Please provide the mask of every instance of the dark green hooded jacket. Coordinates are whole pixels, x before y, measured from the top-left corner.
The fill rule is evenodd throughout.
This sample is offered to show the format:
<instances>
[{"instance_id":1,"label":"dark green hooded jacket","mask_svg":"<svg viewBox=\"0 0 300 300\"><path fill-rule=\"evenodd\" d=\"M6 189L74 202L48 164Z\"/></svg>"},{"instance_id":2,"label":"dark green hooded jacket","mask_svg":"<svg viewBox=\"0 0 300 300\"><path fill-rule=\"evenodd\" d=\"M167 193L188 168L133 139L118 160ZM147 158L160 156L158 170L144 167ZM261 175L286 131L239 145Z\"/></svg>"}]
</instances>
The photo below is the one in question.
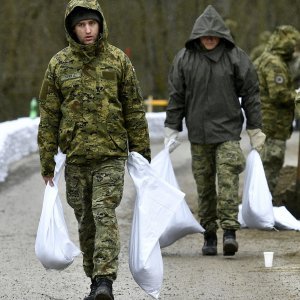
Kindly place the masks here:
<instances>
[{"instance_id":1,"label":"dark green hooded jacket","mask_svg":"<svg viewBox=\"0 0 300 300\"><path fill-rule=\"evenodd\" d=\"M108 43L107 38L108 34L106 22L97 0L70 0L67 6L65 17L66 34L69 46L59 52L51 59L46 72L39 97L41 118L39 127L38 140L42 170L42 176L53 176L55 162L53 158L59 147L67 156L67 163L82 165L96 163L106 157L127 157L129 151L137 151L150 160L150 151L148 129L145 115L143 99L134 69L128 57L119 49ZM75 7L82 7L90 9L97 13L102 23L99 28L103 30L95 44L87 45L79 44L75 38L68 18Z\"/></svg>"},{"instance_id":2,"label":"dark green hooded jacket","mask_svg":"<svg viewBox=\"0 0 300 300\"><path fill-rule=\"evenodd\" d=\"M291 76L288 63L292 59L294 50L296 45L299 41L299 32L293 27L289 25L283 25L277 27L271 36L265 50L260 57L257 58L254 63L256 67L259 78L262 107L263 131L269 138L283 140L287 140L290 136L292 132L292 125L294 118L294 102L296 95L295 88Z\"/></svg>"},{"instance_id":3,"label":"dark green hooded jacket","mask_svg":"<svg viewBox=\"0 0 300 300\"><path fill-rule=\"evenodd\" d=\"M241 107L244 111L247 119L247 129L261 128L261 117L258 79L254 67L245 52L236 46L232 37L222 18L210 4L195 22L190 38L185 44L184 48L175 56L169 75L169 92L170 96L165 126L180 131L182 130L182 121L185 117L189 139L192 143L203 144L211 144L240 139L244 119ZM201 46L199 38L203 36L215 36L220 38L220 43L215 49L208 51Z\"/></svg>"}]
</instances>

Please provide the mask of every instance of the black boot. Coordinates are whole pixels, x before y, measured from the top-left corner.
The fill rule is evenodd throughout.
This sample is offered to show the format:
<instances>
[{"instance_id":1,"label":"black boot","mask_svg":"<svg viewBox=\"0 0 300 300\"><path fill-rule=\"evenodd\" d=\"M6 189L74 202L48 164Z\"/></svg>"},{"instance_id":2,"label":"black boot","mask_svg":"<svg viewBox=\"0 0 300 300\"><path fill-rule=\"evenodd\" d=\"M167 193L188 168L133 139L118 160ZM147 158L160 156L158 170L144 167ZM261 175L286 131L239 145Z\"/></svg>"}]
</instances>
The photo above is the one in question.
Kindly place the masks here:
<instances>
[{"instance_id":1,"label":"black boot","mask_svg":"<svg viewBox=\"0 0 300 300\"><path fill-rule=\"evenodd\" d=\"M202 254L205 255L217 255L217 237L216 232L205 232L204 235L204 244L202 248Z\"/></svg>"},{"instance_id":2,"label":"black boot","mask_svg":"<svg viewBox=\"0 0 300 300\"><path fill-rule=\"evenodd\" d=\"M90 286L91 291L89 292L91 293L82 300L94 300L95 293L97 286L96 284L96 280L92 279L91 282L92 282Z\"/></svg>"},{"instance_id":3,"label":"black boot","mask_svg":"<svg viewBox=\"0 0 300 300\"><path fill-rule=\"evenodd\" d=\"M112 291L112 281L106 278L96 277L96 279L97 287L95 293L94 300L114 300L114 297Z\"/></svg>"},{"instance_id":4,"label":"black boot","mask_svg":"<svg viewBox=\"0 0 300 300\"><path fill-rule=\"evenodd\" d=\"M233 256L238 250L238 244L236 240L236 237L235 230L224 230L223 239L223 255L226 256Z\"/></svg>"}]
</instances>

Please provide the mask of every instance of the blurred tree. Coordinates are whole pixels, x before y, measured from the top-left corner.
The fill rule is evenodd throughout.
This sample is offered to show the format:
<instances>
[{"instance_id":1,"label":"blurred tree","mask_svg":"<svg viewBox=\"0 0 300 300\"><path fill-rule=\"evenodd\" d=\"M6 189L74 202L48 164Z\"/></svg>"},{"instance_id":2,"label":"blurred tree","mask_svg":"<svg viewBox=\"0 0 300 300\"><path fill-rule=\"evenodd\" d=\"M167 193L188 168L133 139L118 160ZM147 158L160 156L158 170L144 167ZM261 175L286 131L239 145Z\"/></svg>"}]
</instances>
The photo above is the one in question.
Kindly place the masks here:
<instances>
[{"instance_id":1,"label":"blurred tree","mask_svg":"<svg viewBox=\"0 0 300 300\"><path fill-rule=\"evenodd\" d=\"M207 5L212 4L225 19L233 20L237 24L234 34L236 44L249 53L259 42L259 34L266 30L273 31L276 25L290 24L299 29L300 21L298 14L300 7L300 1L288 0L195 0L99 0L104 12L108 25L110 41L126 52L130 49L130 57L136 69L145 98L150 94L157 98L168 98L167 83L168 71L174 56L184 45L189 36L196 18L201 14ZM1 0L0 16L0 122L7 120L29 115L30 102L33 97L37 97L42 79L49 60L56 52L66 46L64 27L64 15L66 0L61 1L45 0Z\"/></svg>"}]
</instances>

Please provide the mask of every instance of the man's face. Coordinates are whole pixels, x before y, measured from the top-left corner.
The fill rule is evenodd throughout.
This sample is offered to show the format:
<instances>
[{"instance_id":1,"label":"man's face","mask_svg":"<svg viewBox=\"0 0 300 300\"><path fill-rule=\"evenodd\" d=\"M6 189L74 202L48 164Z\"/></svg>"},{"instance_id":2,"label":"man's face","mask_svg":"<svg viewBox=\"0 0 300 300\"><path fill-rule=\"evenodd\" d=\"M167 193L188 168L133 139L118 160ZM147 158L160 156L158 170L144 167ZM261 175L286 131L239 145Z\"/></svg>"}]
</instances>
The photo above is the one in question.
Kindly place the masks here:
<instances>
[{"instance_id":1,"label":"man's face","mask_svg":"<svg viewBox=\"0 0 300 300\"><path fill-rule=\"evenodd\" d=\"M92 19L86 19L88 20L83 20L76 24L74 28L74 32L76 35L80 43L86 45L92 44L98 39L99 31L99 27L100 27L98 22Z\"/></svg>"},{"instance_id":2,"label":"man's face","mask_svg":"<svg viewBox=\"0 0 300 300\"><path fill-rule=\"evenodd\" d=\"M200 41L203 46L204 46L206 50L212 50L219 44L220 40L220 38L212 36L202 36L204 37L200 37Z\"/></svg>"}]
</instances>

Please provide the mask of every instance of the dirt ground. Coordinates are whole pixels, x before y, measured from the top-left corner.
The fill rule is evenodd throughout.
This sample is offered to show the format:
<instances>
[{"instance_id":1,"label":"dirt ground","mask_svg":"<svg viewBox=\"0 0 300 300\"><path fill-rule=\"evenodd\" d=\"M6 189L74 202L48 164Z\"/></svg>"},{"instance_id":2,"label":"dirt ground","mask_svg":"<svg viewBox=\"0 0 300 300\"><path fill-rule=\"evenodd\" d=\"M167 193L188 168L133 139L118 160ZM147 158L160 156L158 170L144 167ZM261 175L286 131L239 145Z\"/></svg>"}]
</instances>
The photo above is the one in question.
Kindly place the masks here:
<instances>
[{"instance_id":1,"label":"dirt ground","mask_svg":"<svg viewBox=\"0 0 300 300\"><path fill-rule=\"evenodd\" d=\"M162 250L164 265L164 280L160 296L164 300L175 300L196 299L203 300L252 299L259 300L300 299L300 233L295 231L267 231L248 229L242 229L237 234L239 245L239 251L235 257L224 258L222 254L222 231L218 230L218 257L205 257L200 254L204 236L200 234L190 235ZM83 299L84 295L88 293L89 283L83 272L81 265L81 257L77 257L71 266L61 272L45 270L35 256L34 249L35 238L42 206L44 186L39 173L39 162L37 154L33 154L12 166L10 174L5 183L0 183L0 299L45 300ZM131 178L126 174L124 197L120 206L117 210L121 232L122 247L120 257L119 275L114 285L115 300L143 300L152 299L134 281L128 267L128 247L135 193ZM191 174L189 145L187 141L183 141L182 145L172 153L172 159L179 184L186 195L186 200L192 211L196 212L197 198L195 184ZM71 239L78 245L77 225L71 209L65 203L64 183L62 179L61 184L61 196ZM286 165L297 166L299 132L295 132L289 141L286 156ZM274 262L272 268L264 268L263 251L274 251ZM249 139L244 135L241 143L246 156L249 150ZM162 150L162 143L152 144L152 156ZM241 193L243 179L241 174Z\"/></svg>"}]
</instances>

